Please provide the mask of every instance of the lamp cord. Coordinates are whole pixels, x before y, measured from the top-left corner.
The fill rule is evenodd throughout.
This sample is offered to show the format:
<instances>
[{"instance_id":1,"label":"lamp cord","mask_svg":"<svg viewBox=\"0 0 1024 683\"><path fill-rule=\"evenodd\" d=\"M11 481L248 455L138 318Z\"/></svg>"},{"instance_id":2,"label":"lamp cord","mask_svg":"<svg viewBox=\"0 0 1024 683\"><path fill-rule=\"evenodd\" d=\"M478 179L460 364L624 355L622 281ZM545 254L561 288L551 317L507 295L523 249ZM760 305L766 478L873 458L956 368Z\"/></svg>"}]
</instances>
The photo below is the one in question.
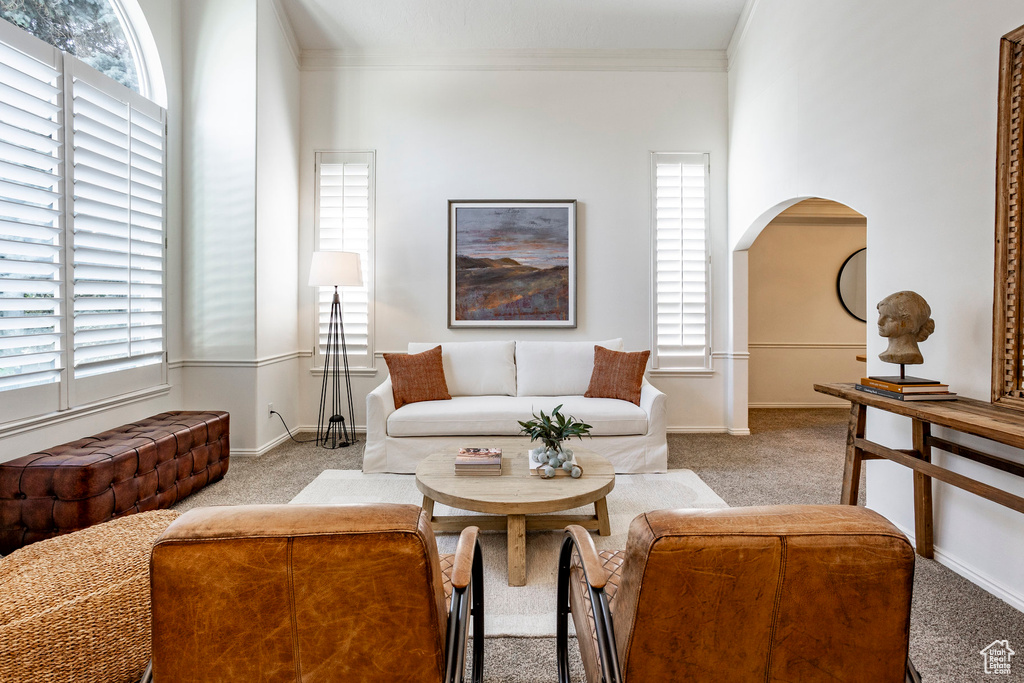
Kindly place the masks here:
<instances>
[{"instance_id":1,"label":"lamp cord","mask_svg":"<svg viewBox=\"0 0 1024 683\"><path fill-rule=\"evenodd\" d=\"M279 412L275 410L271 410L270 413L278 416L286 430L291 440L297 443L313 443L318 441L320 439L316 438L309 440L302 440L296 439L288 427L283 417Z\"/></svg>"}]
</instances>

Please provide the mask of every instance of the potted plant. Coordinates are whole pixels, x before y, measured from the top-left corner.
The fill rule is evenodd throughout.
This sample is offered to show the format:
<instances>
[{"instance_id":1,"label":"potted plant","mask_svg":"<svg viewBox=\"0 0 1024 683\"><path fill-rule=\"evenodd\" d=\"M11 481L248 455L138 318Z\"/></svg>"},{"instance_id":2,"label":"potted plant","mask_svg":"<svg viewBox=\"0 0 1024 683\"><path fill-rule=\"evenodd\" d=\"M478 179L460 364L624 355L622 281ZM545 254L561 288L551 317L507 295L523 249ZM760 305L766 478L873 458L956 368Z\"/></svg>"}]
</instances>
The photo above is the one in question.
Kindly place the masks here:
<instances>
[{"instance_id":1,"label":"potted plant","mask_svg":"<svg viewBox=\"0 0 1024 683\"><path fill-rule=\"evenodd\" d=\"M560 411L563 405L559 404L548 416L542 410L529 421L518 421L521 427L521 433L530 437L531 441L540 440L544 446L530 450L531 464L541 468L541 475L547 478L554 477L558 468L565 470L575 479L582 475L582 469L573 462L573 451L562 446L562 442L573 437L581 438L590 435L591 426L570 416L566 417Z\"/></svg>"}]
</instances>

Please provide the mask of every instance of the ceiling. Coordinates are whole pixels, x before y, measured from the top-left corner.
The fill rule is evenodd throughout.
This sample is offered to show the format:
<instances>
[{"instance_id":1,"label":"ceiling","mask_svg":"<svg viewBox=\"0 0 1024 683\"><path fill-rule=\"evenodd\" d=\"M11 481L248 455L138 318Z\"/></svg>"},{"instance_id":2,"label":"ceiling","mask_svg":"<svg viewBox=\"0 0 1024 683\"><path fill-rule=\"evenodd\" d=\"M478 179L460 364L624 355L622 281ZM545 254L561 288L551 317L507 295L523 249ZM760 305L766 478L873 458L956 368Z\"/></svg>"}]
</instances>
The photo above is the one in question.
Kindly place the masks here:
<instances>
[{"instance_id":1,"label":"ceiling","mask_svg":"<svg viewBox=\"0 0 1024 683\"><path fill-rule=\"evenodd\" d=\"M301 49L364 52L440 50L726 50L747 0L280 0L295 30Z\"/></svg>"}]
</instances>

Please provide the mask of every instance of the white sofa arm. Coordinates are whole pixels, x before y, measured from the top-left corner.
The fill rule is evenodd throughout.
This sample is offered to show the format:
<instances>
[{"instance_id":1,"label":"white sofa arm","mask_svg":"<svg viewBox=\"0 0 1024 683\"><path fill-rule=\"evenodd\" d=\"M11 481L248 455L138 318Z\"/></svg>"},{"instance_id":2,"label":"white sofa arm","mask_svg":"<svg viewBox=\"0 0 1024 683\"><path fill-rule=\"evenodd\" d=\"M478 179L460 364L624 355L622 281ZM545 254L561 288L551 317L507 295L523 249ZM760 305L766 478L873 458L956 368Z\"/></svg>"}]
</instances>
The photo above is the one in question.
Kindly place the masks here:
<instances>
[{"instance_id":1,"label":"white sofa arm","mask_svg":"<svg viewBox=\"0 0 1024 683\"><path fill-rule=\"evenodd\" d=\"M367 430L363 461L363 472L381 472L386 471L387 463L386 439L388 417L396 410L391 380L389 376L383 383L367 394L366 399L366 426Z\"/></svg>"},{"instance_id":2,"label":"white sofa arm","mask_svg":"<svg viewBox=\"0 0 1024 683\"><path fill-rule=\"evenodd\" d=\"M639 407L648 415L648 434L665 434L667 427L667 398L665 394L648 382L645 377L642 384L640 402Z\"/></svg>"}]
</instances>

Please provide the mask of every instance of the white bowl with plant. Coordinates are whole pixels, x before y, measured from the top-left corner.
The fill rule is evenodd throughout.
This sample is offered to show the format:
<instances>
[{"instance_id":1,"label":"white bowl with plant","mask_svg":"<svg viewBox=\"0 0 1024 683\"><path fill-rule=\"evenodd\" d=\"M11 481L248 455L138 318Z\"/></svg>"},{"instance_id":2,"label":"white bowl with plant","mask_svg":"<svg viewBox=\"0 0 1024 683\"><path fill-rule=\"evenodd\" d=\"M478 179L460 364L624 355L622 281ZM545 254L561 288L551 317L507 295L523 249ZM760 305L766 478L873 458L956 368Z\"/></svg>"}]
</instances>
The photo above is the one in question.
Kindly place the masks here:
<instances>
[{"instance_id":1,"label":"white bowl with plant","mask_svg":"<svg viewBox=\"0 0 1024 683\"><path fill-rule=\"evenodd\" d=\"M540 440L542 445L530 450L531 469L539 467L542 478L551 478L556 476L556 469L562 469L575 479L582 475L582 469L575 461L572 450L563 446L563 442L573 437L580 438L590 435L591 425L562 414L560 404L547 416L542 409L528 421L518 421L521 427L521 433L530 437L531 442Z\"/></svg>"}]
</instances>

